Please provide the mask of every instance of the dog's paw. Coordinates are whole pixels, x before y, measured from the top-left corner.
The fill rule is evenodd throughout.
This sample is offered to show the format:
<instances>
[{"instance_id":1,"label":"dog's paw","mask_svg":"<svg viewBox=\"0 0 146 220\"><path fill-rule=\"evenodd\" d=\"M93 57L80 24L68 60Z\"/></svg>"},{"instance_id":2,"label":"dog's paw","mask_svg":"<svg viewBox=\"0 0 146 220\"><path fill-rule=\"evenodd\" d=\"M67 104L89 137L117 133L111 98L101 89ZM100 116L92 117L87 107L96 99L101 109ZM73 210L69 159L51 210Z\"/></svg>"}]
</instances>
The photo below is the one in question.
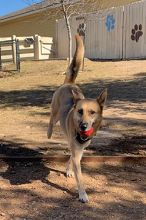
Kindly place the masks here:
<instances>
[{"instance_id":1,"label":"dog's paw","mask_svg":"<svg viewBox=\"0 0 146 220\"><path fill-rule=\"evenodd\" d=\"M85 191L83 192L79 192L79 201L83 203L88 203L89 201L88 196Z\"/></svg>"},{"instance_id":2,"label":"dog's paw","mask_svg":"<svg viewBox=\"0 0 146 220\"><path fill-rule=\"evenodd\" d=\"M66 170L66 177L74 177L74 172L71 170Z\"/></svg>"}]
</instances>

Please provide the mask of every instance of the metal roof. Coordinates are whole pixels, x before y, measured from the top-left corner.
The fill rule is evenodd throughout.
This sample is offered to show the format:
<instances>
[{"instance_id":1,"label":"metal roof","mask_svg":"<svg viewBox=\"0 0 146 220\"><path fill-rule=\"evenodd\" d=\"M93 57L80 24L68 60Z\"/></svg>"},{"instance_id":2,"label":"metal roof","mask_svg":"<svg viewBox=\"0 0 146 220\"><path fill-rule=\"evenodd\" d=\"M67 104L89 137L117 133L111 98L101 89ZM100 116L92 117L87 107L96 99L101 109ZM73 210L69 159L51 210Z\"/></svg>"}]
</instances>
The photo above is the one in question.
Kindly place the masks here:
<instances>
[{"instance_id":1,"label":"metal roof","mask_svg":"<svg viewBox=\"0 0 146 220\"><path fill-rule=\"evenodd\" d=\"M60 7L61 5L59 0L45 0L39 3L33 4L25 8L9 14L4 16L1 16L0 19L0 23L10 20L12 20L20 17L24 17L28 15L35 14L45 10L49 8L51 9ZM74 3L78 0L69 0L65 2L67 3L65 4Z\"/></svg>"}]
</instances>

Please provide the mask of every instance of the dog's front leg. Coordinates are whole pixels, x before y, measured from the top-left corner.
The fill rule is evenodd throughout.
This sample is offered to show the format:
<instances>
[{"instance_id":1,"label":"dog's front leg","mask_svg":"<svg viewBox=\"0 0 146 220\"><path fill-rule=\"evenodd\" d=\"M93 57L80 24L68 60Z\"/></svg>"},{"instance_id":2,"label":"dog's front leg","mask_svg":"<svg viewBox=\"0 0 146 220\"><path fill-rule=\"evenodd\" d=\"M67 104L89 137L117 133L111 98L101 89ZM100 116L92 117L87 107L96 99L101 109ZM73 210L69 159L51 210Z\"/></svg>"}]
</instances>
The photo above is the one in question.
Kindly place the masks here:
<instances>
[{"instance_id":1,"label":"dog's front leg","mask_svg":"<svg viewBox=\"0 0 146 220\"><path fill-rule=\"evenodd\" d=\"M73 166L72 161L72 157L71 155L67 165L66 172L66 176L69 177L73 177L74 175Z\"/></svg>"},{"instance_id":2,"label":"dog's front leg","mask_svg":"<svg viewBox=\"0 0 146 220\"><path fill-rule=\"evenodd\" d=\"M77 184L78 188L79 196L79 200L84 203L89 201L88 198L88 197L84 188L83 182L82 181L81 166L80 162L82 157L83 151L83 149L78 149L80 148L73 147L72 150L72 160L73 168Z\"/></svg>"},{"instance_id":3,"label":"dog's front leg","mask_svg":"<svg viewBox=\"0 0 146 220\"><path fill-rule=\"evenodd\" d=\"M53 129L53 117L52 114L50 120L47 133L48 139L50 139L52 135Z\"/></svg>"}]
</instances>

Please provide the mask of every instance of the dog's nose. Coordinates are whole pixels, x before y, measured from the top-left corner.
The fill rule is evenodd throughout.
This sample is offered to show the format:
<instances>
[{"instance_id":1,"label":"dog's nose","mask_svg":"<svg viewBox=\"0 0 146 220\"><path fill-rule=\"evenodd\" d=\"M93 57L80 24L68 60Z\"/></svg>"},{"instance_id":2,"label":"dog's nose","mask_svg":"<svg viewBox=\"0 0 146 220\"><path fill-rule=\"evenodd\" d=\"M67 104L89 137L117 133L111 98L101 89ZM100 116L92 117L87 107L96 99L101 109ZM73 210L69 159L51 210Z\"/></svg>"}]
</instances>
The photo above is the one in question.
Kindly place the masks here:
<instances>
[{"instance_id":1,"label":"dog's nose","mask_svg":"<svg viewBox=\"0 0 146 220\"><path fill-rule=\"evenodd\" d=\"M88 126L88 124L86 123L82 123L80 124L80 128L82 131L86 131L86 130Z\"/></svg>"}]
</instances>

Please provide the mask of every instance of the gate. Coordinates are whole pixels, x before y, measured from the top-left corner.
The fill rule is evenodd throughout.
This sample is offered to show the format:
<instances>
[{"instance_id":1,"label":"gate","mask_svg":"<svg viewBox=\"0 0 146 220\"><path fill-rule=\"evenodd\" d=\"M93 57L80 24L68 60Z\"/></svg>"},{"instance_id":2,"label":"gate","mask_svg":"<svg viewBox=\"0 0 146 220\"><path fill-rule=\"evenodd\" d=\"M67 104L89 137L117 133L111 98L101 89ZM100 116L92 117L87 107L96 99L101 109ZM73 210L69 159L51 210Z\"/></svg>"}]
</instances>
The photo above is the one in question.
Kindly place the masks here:
<instances>
[{"instance_id":1,"label":"gate","mask_svg":"<svg viewBox=\"0 0 146 220\"><path fill-rule=\"evenodd\" d=\"M10 61L15 64L17 72L18 71L20 71L20 59L19 44L19 40L17 39L13 40L0 41L0 71L4 70L3 69L3 63L7 62L11 62Z\"/></svg>"}]
</instances>

